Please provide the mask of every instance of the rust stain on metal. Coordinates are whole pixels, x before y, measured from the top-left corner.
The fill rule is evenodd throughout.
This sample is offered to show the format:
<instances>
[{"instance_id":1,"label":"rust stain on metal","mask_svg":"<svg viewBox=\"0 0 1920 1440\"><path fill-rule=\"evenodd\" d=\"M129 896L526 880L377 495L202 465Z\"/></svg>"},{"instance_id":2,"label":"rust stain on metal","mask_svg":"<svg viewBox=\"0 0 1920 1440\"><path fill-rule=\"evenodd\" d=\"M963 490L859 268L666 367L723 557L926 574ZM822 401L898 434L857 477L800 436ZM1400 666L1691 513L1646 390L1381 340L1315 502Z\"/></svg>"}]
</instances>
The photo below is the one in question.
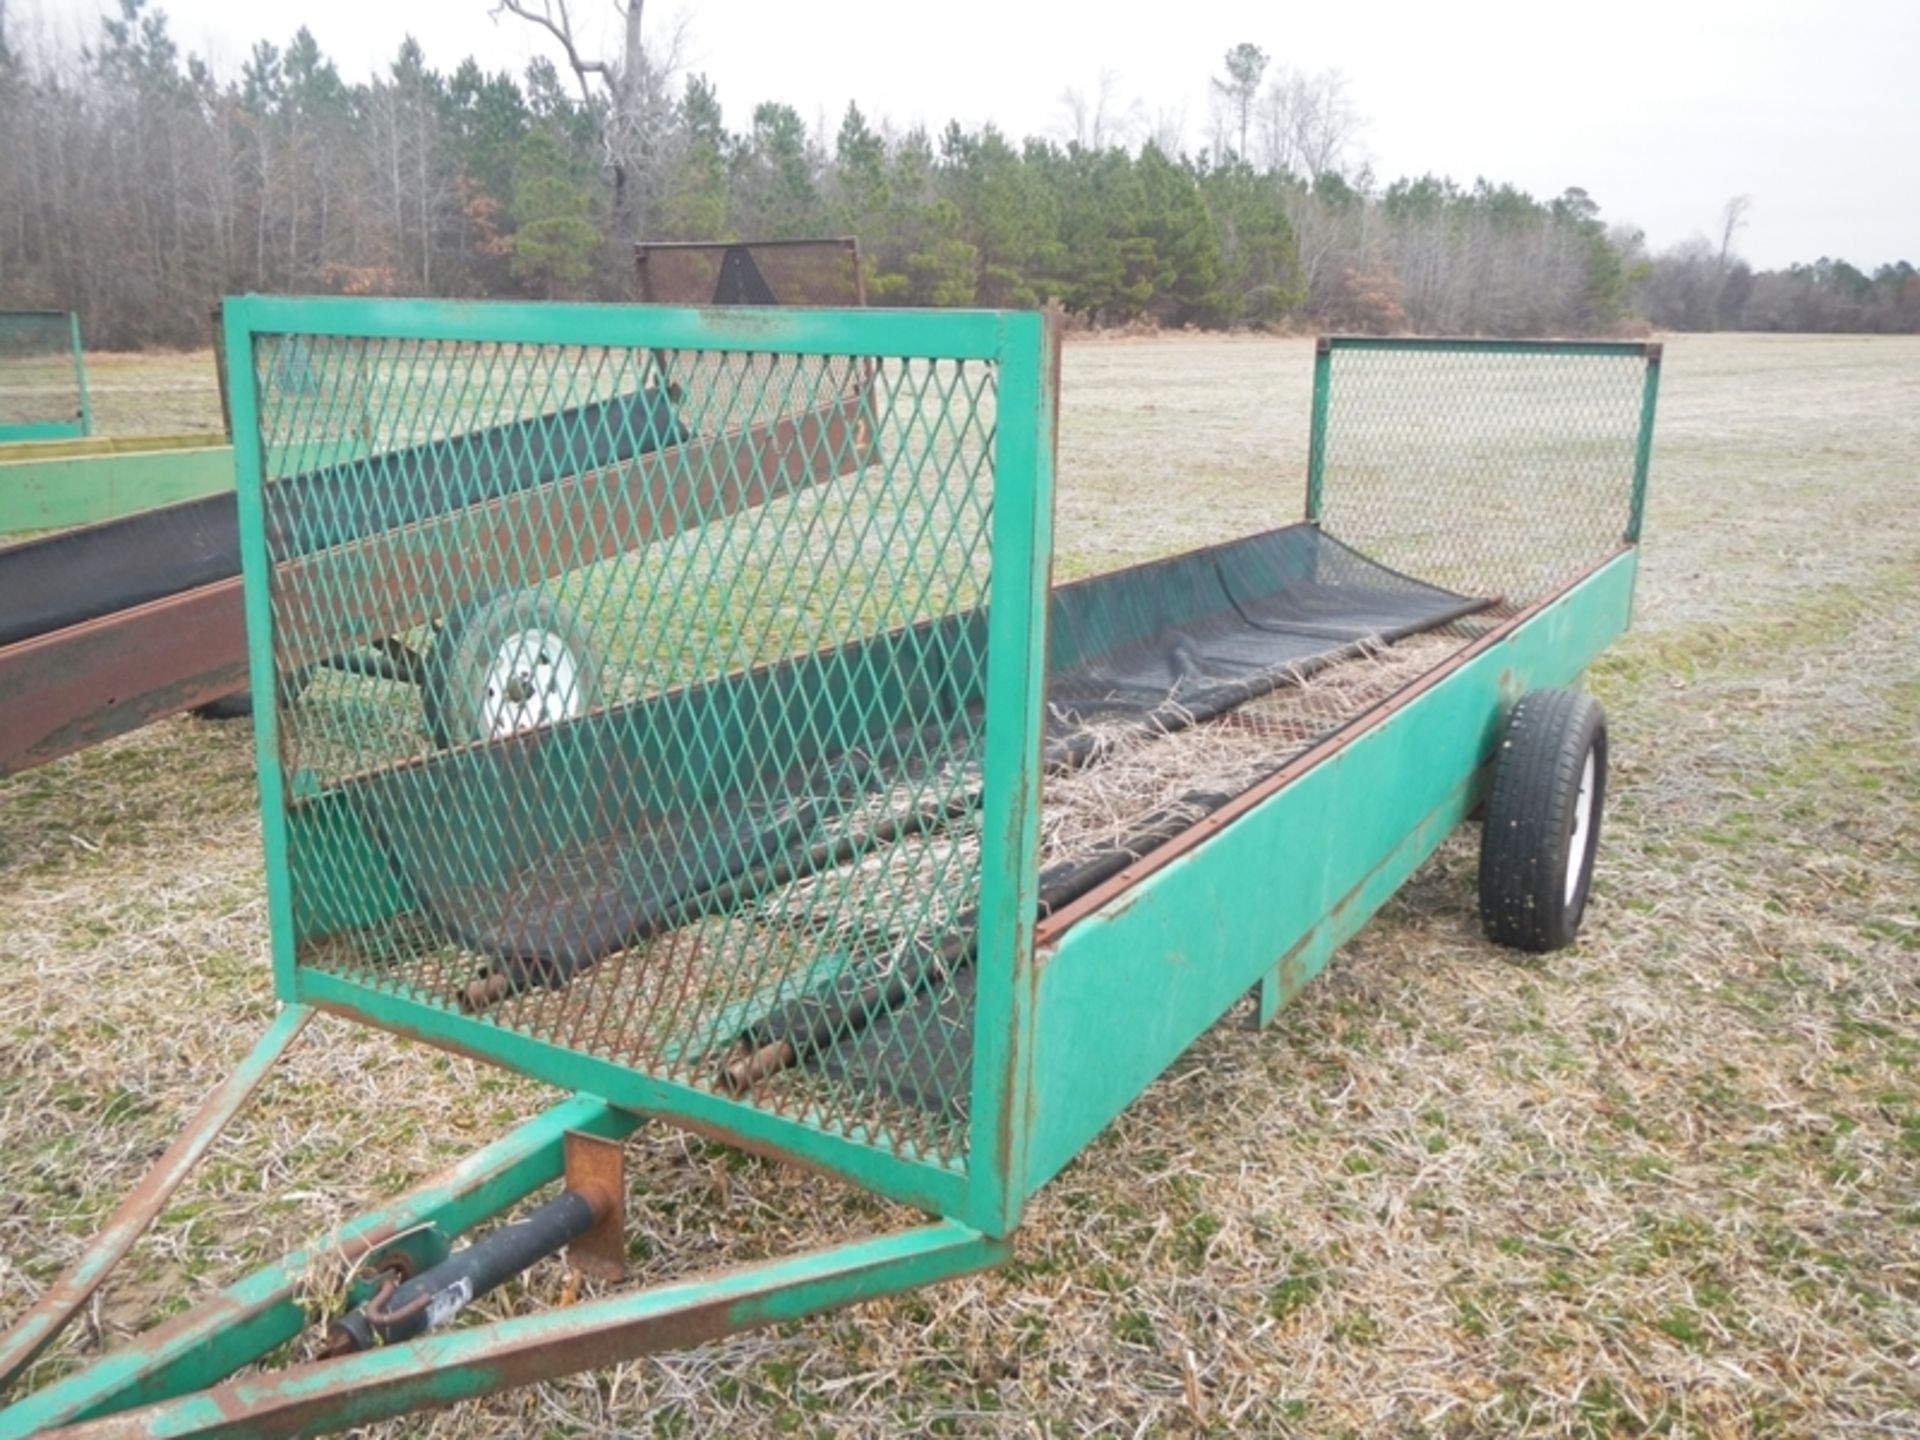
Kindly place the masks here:
<instances>
[{"instance_id":1,"label":"rust stain on metal","mask_svg":"<svg viewBox=\"0 0 1920 1440\"><path fill-rule=\"evenodd\" d=\"M570 1130L564 1136L565 1187L583 1196L596 1219L593 1227L569 1243L568 1262L587 1275L610 1283L626 1278L626 1255L624 1234L626 1183L621 1142Z\"/></svg>"},{"instance_id":2,"label":"rust stain on metal","mask_svg":"<svg viewBox=\"0 0 1920 1440\"><path fill-rule=\"evenodd\" d=\"M790 1066L796 1058L792 1045L785 1040L768 1043L748 1052L730 1055L722 1069L722 1086L733 1094L744 1094L760 1081Z\"/></svg>"}]
</instances>

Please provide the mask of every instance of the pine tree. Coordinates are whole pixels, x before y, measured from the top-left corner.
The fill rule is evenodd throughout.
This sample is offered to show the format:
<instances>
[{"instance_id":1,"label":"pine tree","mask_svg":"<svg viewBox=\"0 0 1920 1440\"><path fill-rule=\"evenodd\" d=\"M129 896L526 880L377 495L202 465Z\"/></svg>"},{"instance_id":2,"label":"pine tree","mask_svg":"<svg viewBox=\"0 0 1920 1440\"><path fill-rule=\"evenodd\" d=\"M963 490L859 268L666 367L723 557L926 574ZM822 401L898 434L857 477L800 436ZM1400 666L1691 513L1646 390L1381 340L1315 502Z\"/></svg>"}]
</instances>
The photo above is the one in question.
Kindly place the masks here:
<instances>
[{"instance_id":1,"label":"pine tree","mask_svg":"<svg viewBox=\"0 0 1920 1440\"><path fill-rule=\"evenodd\" d=\"M681 132L678 154L673 158L663 201L665 229L670 239L729 239L729 192L727 167L732 141L725 130L723 114L716 90L703 74L689 78L681 108Z\"/></svg>"},{"instance_id":2,"label":"pine tree","mask_svg":"<svg viewBox=\"0 0 1920 1440\"><path fill-rule=\"evenodd\" d=\"M1140 197L1140 237L1152 246L1153 262L1151 308L1158 319L1171 324L1210 324L1216 320L1222 304L1218 290L1221 244L1190 167L1172 162L1155 144L1144 146L1135 167Z\"/></svg>"},{"instance_id":3,"label":"pine tree","mask_svg":"<svg viewBox=\"0 0 1920 1440\"><path fill-rule=\"evenodd\" d=\"M603 242L601 234L588 220L589 200L580 186L567 173L566 159L557 142L543 129L534 129L523 140L514 175L513 211L516 222L510 268L515 277L533 284L545 299L555 299L580 288L593 272L593 258Z\"/></svg>"},{"instance_id":4,"label":"pine tree","mask_svg":"<svg viewBox=\"0 0 1920 1440\"><path fill-rule=\"evenodd\" d=\"M1251 165L1237 159L1205 171L1198 182L1220 246L1219 319L1233 325L1270 326L1295 310L1304 301L1296 243L1287 215L1282 184L1276 177L1259 173Z\"/></svg>"}]
</instances>

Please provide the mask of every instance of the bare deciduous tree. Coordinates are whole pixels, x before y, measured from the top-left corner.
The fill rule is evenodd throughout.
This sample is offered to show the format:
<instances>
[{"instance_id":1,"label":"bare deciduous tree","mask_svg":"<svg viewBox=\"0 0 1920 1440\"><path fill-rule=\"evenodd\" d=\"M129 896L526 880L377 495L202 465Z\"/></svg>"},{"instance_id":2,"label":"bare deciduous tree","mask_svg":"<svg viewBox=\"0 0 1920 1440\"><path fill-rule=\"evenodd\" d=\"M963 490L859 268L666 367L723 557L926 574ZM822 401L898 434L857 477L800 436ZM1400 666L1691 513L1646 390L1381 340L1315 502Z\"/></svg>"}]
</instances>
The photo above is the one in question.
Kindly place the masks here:
<instances>
[{"instance_id":1,"label":"bare deciduous tree","mask_svg":"<svg viewBox=\"0 0 1920 1440\"><path fill-rule=\"evenodd\" d=\"M1265 168L1292 173L1310 181L1321 175L1344 173L1364 122L1350 99L1346 77L1338 70L1325 70L1312 74L1288 68L1277 73L1261 99L1260 116L1263 153L1261 159Z\"/></svg>"},{"instance_id":2,"label":"bare deciduous tree","mask_svg":"<svg viewBox=\"0 0 1920 1440\"><path fill-rule=\"evenodd\" d=\"M558 41L579 87L583 105L600 116L604 159L612 176L615 226L638 231L651 217L657 201L660 145L673 113L672 83L679 72L685 34L684 22L676 26L664 45L650 51L643 39L644 0L612 0L622 22L620 55L616 58L583 54L568 0L495 0L492 17L508 14L532 23Z\"/></svg>"},{"instance_id":3,"label":"bare deciduous tree","mask_svg":"<svg viewBox=\"0 0 1920 1440\"><path fill-rule=\"evenodd\" d=\"M1102 68L1092 97L1077 87L1069 87L1062 92L1060 102L1067 115L1069 140L1083 148L1098 151L1114 145L1130 145L1143 122L1144 108L1138 98L1121 108L1117 96L1119 76L1112 68Z\"/></svg>"},{"instance_id":4,"label":"bare deciduous tree","mask_svg":"<svg viewBox=\"0 0 1920 1440\"><path fill-rule=\"evenodd\" d=\"M1747 215L1752 205L1752 196L1741 193L1728 199L1722 209L1721 241L1719 249L1718 262L1719 273L1724 276L1727 272L1732 254L1732 245L1735 234L1747 224Z\"/></svg>"}]
</instances>

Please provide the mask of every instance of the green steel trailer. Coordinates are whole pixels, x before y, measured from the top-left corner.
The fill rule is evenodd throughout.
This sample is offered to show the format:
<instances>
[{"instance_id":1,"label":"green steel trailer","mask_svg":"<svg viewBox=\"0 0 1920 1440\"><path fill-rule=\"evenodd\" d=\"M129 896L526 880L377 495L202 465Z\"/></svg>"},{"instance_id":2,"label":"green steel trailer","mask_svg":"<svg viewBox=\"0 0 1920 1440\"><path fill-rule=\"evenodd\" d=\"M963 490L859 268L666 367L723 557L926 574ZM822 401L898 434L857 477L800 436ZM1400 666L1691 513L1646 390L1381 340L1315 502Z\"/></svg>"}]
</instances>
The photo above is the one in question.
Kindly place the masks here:
<instances>
[{"instance_id":1,"label":"green steel trailer","mask_svg":"<svg viewBox=\"0 0 1920 1440\"><path fill-rule=\"evenodd\" d=\"M1250 995L1264 1024L1465 818L1482 814L1481 913L1493 940L1540 951L1569 943L1584 913L1606 792L1605 719L1576 683L1630 617L1660 354L1645 344L1329 339L1318 346L1303 514L1276 489L1272 529L1071 584L1051 585L1057 339L1039 314L687 309L246 298L228 305L248 647L256 724L278 1021L82 1258L0 1342L0 1384L17 1375L74 1313L316 1009L532 1075L572 1097L433 1180L0 1411L0 1434L315 1434L806 1314L997 1264L1012 1252L1025 1203L1206 1029ZM562 1311L459 1324L473 1297L562 1246L583 1271L616 1273L622 1257L620 1139L644 1122L676 1126L824 1173L924 1212L924 1224L672 1285L611 1290ZM440 735L379 671L313 667L375 637L402 636L479 597L491 616L460 662L494 686L500 714L483 734ZM668 444L588 442L609 396L671 396ZM532 463L525 426L551 415L599 417L536 433L548 467L528 483L465 488L476 455L508 469ZM308 1315L301 1280L323 1255L352 1267L346 1313ZM312 467L349 415L373 418L366 461ZM1204 488L1165 454L1143 458L1141 484ZM306 1334L294 1364L231 1377ZM485 1227L557 1180L560 1188L508 1225Z\"/></svg>"},{"instance_id":2,"label":"green steel trailer","mask_svg":"<svg viewBox=\"0 0 1920 1440\"><path fill-rule=\"evenodd\" d=\"M230 443L226 431L143 436L95 436L77 316L63 312L0 312L0 536L86 525L231 490L233 469Z\"/></svg>"}]
</instances>

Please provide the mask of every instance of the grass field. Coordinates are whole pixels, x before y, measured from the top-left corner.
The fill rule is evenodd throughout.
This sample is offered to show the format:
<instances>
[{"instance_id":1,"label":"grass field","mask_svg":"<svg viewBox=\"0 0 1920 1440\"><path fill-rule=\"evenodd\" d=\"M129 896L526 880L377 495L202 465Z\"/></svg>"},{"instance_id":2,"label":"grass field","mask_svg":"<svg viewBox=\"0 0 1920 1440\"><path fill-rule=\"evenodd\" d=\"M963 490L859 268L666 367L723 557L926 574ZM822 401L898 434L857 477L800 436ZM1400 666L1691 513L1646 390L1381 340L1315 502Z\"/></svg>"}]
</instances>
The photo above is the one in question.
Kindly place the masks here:
<instances>
[{"instance_id":1,"label":"grass field","mask_svg":"<svg viewBox=\"0 0 1920 1440\"><path fill-rule=\"evenodd\" d=\"M1484 943L1474 914L1474 831L1457 835L1269 1032L1219 1025L1030 1206L1012 1267L969 1281L392 1425L378 1434L665 1434L1920 1435L1920 341L1741 336L1669 344L1636 628L1589 677L1612 716L1616 773L1592 908L1576 949L1523 958ZM272 1009L249 734L182 718L0 785L0 1317L28 1304L263 1026ZM322 1020L39 1373L45 1377L495 1134L548 1097L513 1076ZM1074 344L1066 353L1058 543L1063 578L1270 525L1300 511L1310 350L1302 341L1175 338ZM640 1278L685 1274L908 1218L867 1197L661 1130L629 1145ZM219 424L209 357L99 358L89 377L103 433ZM495 1312L554 1303L565 1273L552 1262L486 1302Z\"/></svg>"}]
</instances>

